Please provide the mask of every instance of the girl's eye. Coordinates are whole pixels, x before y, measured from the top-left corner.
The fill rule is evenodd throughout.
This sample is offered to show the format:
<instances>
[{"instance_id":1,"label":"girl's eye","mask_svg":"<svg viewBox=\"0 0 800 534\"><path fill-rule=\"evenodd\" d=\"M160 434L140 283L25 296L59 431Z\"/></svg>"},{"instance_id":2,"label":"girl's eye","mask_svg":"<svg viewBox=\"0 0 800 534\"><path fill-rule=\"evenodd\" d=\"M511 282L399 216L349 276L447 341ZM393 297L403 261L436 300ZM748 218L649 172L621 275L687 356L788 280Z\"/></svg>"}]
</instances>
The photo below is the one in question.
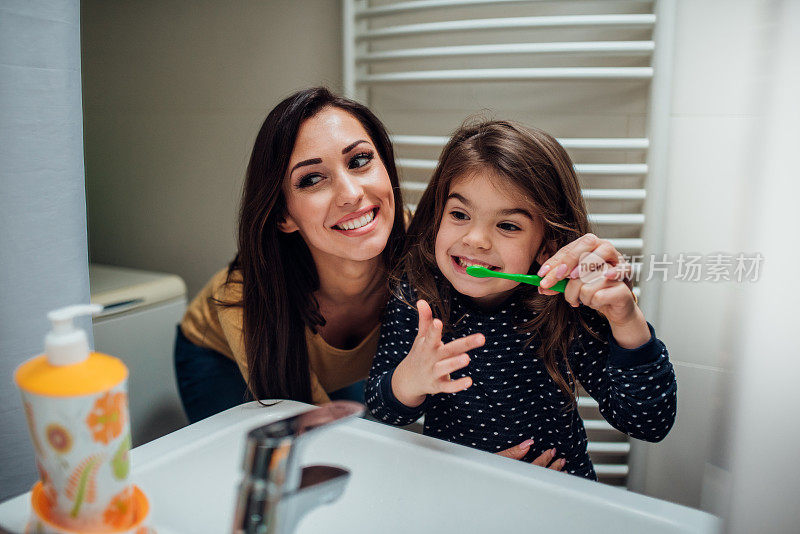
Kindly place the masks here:
<instances>
[{"instance_id":1,"label":"girl's eye","mask_svg":"<svg viewBox=\"0 0 800 534\"><path fill-rule=\"evenodd\" d=\"M460 211L455 210L450 212L451 216L456 219L459 220L468 220L468 217L469 218L467 214Z\"/></svg>"},{"instance_id":2,"label":"girl's eye","mask_svg":"<svg viewBox=\"0 0 800 534\"><path fill-rule=\"evenodd\" d=\"M296 187L300 189L307 188L317 184L323 179L322 174L313 173L304 176L298 181Z\"/></svg>"},{"instance_id":3,"label":"girl's eye","mask_svg":"<svg viewBox=\"0 0 800 534\"><path fill-rule=\"evenodd\" d=\"M509 223L505 222L507 223L500 223L497 225L500 229L508 231L517 231L521 230L521 228L515 224Z\"/></svg>"},{"instance_id":4,"label":"girl's eye","mask_svg":"<svg viewBox=\"0 0 800 534\"><path fill-rule=\"evenodd\" d=\"M349 169L354 169L363 167L369 163L373 159L374 155L373 153L361 153L356 155L350 160L348 165Z\"/></svg>"}]
</instances>

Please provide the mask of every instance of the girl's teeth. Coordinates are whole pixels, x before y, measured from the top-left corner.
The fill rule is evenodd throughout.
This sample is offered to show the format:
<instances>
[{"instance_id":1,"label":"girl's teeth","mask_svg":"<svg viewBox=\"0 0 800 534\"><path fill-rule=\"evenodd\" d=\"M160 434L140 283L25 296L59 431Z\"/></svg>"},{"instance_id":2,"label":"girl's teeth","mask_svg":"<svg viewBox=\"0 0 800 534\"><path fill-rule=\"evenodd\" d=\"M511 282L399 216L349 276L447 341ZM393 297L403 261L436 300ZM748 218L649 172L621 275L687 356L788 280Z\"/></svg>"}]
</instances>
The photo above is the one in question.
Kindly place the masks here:
<instances>
[{"instance_id":1,"label":"girl's teeth","mask_svg":"<svg viewBox=\"0 0 800 534\"><path fill-rule=\"evenodd\" d=\"M463 258L458 257L458 260L460 265L466 267L476 265L474 266L479 266L488 268L492 269L492 266L485 264L472 262Z\"/></svg>"}]
</instances>

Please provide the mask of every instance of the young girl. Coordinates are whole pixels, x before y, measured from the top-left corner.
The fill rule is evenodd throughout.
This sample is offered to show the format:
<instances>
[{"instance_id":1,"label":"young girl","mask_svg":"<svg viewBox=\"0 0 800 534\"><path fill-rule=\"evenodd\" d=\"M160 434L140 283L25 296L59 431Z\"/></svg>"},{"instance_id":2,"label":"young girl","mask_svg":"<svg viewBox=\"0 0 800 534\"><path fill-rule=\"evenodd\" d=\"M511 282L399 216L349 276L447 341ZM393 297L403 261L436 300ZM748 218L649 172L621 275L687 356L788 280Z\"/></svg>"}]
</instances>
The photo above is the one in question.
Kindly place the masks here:
<instances>
[{"instance_id":1,"label":"young girl","mask_svg":"<svg viewBox=\"0 0 800 534\"><path fill-rule=\"evenodd\" d=\"M658 441L664 438L674 422L676 407L676 381L664 344L656 338L619 273L625 270L621 261L598 281L584 283L577 268L571 274L564 296L524 284L493 278L476 278L466 274L467 265L480 265L499 272L545 274L548 266L540 267L557 250L590 231L586 210L570 157L551 135L500 120L460 128L444 149L438 166L421 200L409 229L404 259L393 274L394 295L388 303L366 392L367 405L376 417L391 424L406 425L425 415L424 434L492 452L504 451L515 445L529 449L523 460L544 459L554 467L592 480L597 478L587 451L586 433L576 405L576 380L598 401L601 413L614 427L638 439Z\"/></svg>"}]
</instances>

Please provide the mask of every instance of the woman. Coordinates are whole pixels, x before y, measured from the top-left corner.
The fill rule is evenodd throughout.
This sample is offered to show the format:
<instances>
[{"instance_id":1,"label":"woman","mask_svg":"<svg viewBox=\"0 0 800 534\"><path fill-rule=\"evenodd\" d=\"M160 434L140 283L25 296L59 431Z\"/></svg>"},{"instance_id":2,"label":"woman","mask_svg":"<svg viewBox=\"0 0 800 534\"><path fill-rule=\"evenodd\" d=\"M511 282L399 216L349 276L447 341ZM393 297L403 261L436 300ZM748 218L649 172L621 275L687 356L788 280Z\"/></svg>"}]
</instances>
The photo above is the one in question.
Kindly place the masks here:
<instances>
[{"instance_id":1,"label":"woman","mask_svg":"<svg viewBox=\"0 0 800 534\"><path fill-rule=\"evenodd\" d=\"M191 303L178 329L175 352L176 374L182 401L191 423L252 399L291 399L318 404L367 377L377 346L380 316L389 298L387 269L397 265L405 237L403 207L392 144L381 122L362 104L334 95L323 87L300 90L277 105L268 115L257 137L247 172L239 218L238 253L229 266L215 275ZM593 252L614 266L620 254L607 242L588 233L560 250L543 264L541 294L559 295L548 288L571 273L585 253ZM497 454L519 459L529 451L528 441ZM553 459L544 453L532 463L547 466Z\"/></svg>"},{"instance_id":2,"label":"woman","mask_svg":"<svg viewBox=\"0 0 800 534\"><path fill-rule=\"evenodd\" d=\"M381 122L365 107L319 87L296 92L270 111L257 137L247 172L239 218L238 253L227 269L216 274L190 305L179 328L175 355L176 375L187 416L193 422L251 399L284 398L319 404L328 400L329 394L366 378L376 347L380 314L388 298L386 267L395 263L404 240L402 201L391 142Z\"/></svg>"}]
</instances>

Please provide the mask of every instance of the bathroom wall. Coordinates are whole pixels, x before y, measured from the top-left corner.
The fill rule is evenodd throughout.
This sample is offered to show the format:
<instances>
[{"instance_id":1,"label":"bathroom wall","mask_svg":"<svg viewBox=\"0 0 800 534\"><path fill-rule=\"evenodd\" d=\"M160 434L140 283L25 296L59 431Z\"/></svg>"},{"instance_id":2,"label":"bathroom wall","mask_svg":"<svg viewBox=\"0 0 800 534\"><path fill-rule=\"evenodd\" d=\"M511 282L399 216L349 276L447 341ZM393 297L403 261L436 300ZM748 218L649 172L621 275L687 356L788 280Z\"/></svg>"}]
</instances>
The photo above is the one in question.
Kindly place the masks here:
<instances>
[{"instance_id":1,"label":"bathroom wall","mask_svg":"<svg viewBox=\"0 0 800 534\"><path fill-rule=\"evenodd\" d=\"M677 0L667 163L666 209L662 223L667 261L676 261L680 255L703 255L706 262L714 254L762 253L747 247L742 238L740 220L753 216L744 192L751 185L753 169L752 146L756 140L761 72L764 62L765 2L737 0L735 9L726 0ZM718 508L717 476L729 450L723 436L728 409L733 331L730 327L736 308L734 304L748 283L706 280L710 273L704 269L701 282L677 281L674 263L663 287L658 317L659 334L668 346L678 381L678 415L674 428L664 441L655 445L637 443L632 488L650 495L716 512Z\"/></svg>"},{"instance_id":2,"label":"bathroom wall","mask_svg":"<svg viewBox=\"0 0 800 534\"><path fill-rule=\"evenodd\" d=\"M14 371L22 362L44 350L44 335L52 328L46 317L47 311L89 301L85 198L82 149L79 20L79 0L57 0L46 3L0 1L0 215L0 291L3 307L0 311L0 495L0 501L30 489L38 474L21 398L13 380ZM91 335L89 318L82 318L75 323Z\"/></svg>"},{"instance_id":3,"label":"bathroom wall","mask_svg":"<svg viewBox=\"0 0 800 534\"><path fill-rule=\"evenodd\" d=\"M241 186L254 138L267 112L283 97L301 87L323 83L340 90L341 78L340 2L329 0L242 0L237 2L165 0L155 2L86 0L81 3L85 149L90 259L94 262L175 273L186 279L190 298L200 289L210 275L231 260L235 249L235 222Z\"/></svg>"},{"instance_id":4,"label":"bathroom wall","mask_svg":"<svg viewBox=\"0 0 800 534\"><path fill-rule=\"evenodd\" d=\"M800 524L800 508L796 505L800 487L797 463L797 451L800 432L796 414L800 396L797 380L800 372L797 344L797 311L793 296L800 292L800 279L794 273L800 261L795 220L800 189L796 160L797 148L800 144L800 101L800 63L796 60L800 42L797 24L800 19L800 3L793 0L782 0L770 3L767 15L764 49L764 76L760 78L759 121L750 150L751 170L747 194L748 202L739 226L744 239L758 247L767 260L761 281L744 289L736 303L736 319L729 328L731 353L735 356L734 396L728 413L732 421L725 442L729 450L728 476L718 476L722 499L728 534L759 532L797 532Z\"/></svg>"}]
</instances>

